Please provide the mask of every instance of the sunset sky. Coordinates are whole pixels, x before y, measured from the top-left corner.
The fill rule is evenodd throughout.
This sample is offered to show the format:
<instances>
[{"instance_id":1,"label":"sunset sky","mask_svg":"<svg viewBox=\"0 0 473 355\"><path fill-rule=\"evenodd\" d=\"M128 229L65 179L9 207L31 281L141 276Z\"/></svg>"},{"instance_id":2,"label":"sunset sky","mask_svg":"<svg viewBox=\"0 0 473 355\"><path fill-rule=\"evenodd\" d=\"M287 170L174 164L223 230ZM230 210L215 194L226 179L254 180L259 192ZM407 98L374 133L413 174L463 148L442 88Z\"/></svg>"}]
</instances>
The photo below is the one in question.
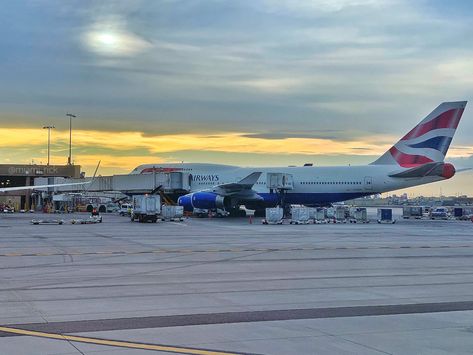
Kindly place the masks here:
<instances>
[{"instance_id":1,"label":"sunset sky","mask_svg":"<svg viewBox=\"0 0 473 355\"><path fill-rule=\"evenodd\" d=\"M287 166L312 162L316 165L365 164L373 161L443 101L470 100L447 158L458 167L473 167L473 5L470 1L338 0L184 0L30 1L4 1L0 10L0 163L45 163L47 159L47 133L43 126L52 124L52 163L66 163L69 137L67 111L78 116L73 121L73 160L91 174L98 160L102 160L101 174L126 173L142 163L175 162L206 162L253 166ZM473 173L465 172L446 182L405 190L411 194L473 194Z\"/></svg>"}]
</instances>

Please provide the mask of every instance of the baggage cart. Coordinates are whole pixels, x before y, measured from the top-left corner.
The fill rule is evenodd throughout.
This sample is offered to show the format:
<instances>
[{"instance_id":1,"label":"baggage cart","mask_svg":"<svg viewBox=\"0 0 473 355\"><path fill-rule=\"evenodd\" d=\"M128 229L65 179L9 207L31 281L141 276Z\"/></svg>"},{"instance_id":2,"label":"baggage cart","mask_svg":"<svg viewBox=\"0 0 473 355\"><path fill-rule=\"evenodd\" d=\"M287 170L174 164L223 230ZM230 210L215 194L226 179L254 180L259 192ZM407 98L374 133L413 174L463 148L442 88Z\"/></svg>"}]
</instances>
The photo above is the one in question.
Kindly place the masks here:
<instances>
[{"instance_id":1,"label":"baggage cart","mask_svg":"<svg viewBox=\"0 0 473 355\"><path fill-rule=\"evenodd\" d=\"M367 209L365 208L354 208L350 210L350 223L369 223L369 220L367 216Z\"/></svg>"},{"instance_id":2,"label":"baggage cart","mask_svg":"<svg viewBox=\"0 0 473 355\"><path fill-rule=\"evenodd\" d=\"M184 207L182 206L168 205L163 205L161 208L161 220L164 221L183 221L184 211Z\"/></svg>"},{"instance_id":3,"label":"baggage cart","mask_svg":"<svg viewBox=\"0 0 473 355\"><path fill-rule=\"evenodd\" d=\"M292 207L291 210L291 219L290 224L308 224L310 220L310 209L306 207Z\"/></svg>"},{"instance_id":4,"label":"baggage cart","mask_svg":"<svg viewBox=\"0 0 473 355\"><path fill-rule=\"evenodd\" d=\"M282 224L283 222L284 213L283 208L279 207L275 207L273 208L266 208L265 213L265 219L263 220L263 224Z\"/></svg>"}]
</instances>

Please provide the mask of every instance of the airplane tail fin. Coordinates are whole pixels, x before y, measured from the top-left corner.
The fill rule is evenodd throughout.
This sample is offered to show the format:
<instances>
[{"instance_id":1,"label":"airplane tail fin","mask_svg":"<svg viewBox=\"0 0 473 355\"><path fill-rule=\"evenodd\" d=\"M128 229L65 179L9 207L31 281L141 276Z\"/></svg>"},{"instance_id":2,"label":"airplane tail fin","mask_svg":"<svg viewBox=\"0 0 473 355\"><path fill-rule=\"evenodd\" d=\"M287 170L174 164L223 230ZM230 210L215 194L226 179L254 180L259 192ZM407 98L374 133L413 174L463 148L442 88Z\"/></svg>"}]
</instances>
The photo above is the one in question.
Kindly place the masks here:
<instances>
[{"instance_id":1,"label":"airplane tail fin","mask_svg":"<svg viewBox=\"0 0 473 355\"><path fill-rule=\"evenodd\" d=\"M398 165L404 168L412 168L423 164L435 162L443 162L448 150L466 105L468 101L460 101L456 102L446 102L442 103L391 148L379 158L371 164L376 165Z\"/></svg>"}]
</instances>

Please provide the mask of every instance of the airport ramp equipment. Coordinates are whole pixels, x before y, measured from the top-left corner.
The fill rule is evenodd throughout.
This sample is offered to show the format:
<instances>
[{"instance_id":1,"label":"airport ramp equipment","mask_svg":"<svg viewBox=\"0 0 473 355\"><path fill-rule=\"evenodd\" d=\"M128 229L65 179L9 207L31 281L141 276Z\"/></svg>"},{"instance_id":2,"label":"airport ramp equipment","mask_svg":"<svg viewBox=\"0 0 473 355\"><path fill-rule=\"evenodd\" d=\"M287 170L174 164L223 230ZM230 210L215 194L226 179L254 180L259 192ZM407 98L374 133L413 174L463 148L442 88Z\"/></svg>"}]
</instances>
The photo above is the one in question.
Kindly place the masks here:
<instances>
[{"instance_id":1,"label":"airport ramp equipment","mask_svg":"<svg viewBox=\"0 0 473 355\"><path fill-rule=\"evenodd\" d=\"M327 208L321 207L317 207L316 209L315 207L314 222L316 224L322 224L327 223Z\"/></svg>"},{"instance_id":2,"label":"airport ramp equipment","mask_svg":"<svg viewBox=\"0 0 473 355\"><path fill-rule=\"evenodd\" d=\"M161 199L159 195L134 195L133 198L133 207L131 215L131 222L137 220L141 223L145 222L149 222L156 223L158 216L161 212Z\"/></svg>"},{"instance_id":3,"label":"airport ramp equipment","mask_svg":"<svg viewBox=\"0 0 473 355\"><path fill-rule=\"evenodd\" d=\"M393 224L397 221L393 218L393 210L390 208L378 208L377 213L377 219L378 223L382 223Z\"/></svg>"},{"instance_id":4,"label":"airport ramp equipment","mask_svg":"<svg viewBox=\"0 0 473 355\"><path fill-rule=\"evenodd\" d=\"M437 219L441 220L445 220L449 219L450 215L450 214L447 207L442 207L444 206L440 207L437 207L432 210L430 218L433 220Z\"/></svg>"},{"instance_id":5,"label":"airport ramp equipment","mask_svg":"<svg viewBox=\"0 0 473 355\"><path fill-rule=\"evenodd\" d=\"M470 220L470 219L473 215L473 208L471 207L454 207L453 210L453 216L455 219L462 220Z\"/></svg>"},{"instance_id":6,"label":"airport ramp equipment","mask_svg":"<svg viewBox=\"0 0 473 355\"><path fill-rule=\"evenodd\" d=\"M350 220L349 218L350 223L369 223L369 221L366 208L351 208L350 211Z\"/></svg>"},{"instance_id":7,"label":"airport ramp equipment","mask_svg":"<svg viewBox=\"0 0 473 355\"><path fill-rule=\"evenodd\" d=\"M184 207L182 206L170 205L163 205L161 208L161 220L164 221L183 221L184 211Z\"/></svg>"},{"instance_id":8,"label":"airport ramp equipment","mask_svg":"<svg viewBox=\"0 0 473 355\"><path fill-rule=\"evenodd\" d=\"M272 208L266 208L265 213L265 219L263 220L263 224L282 224L283 222L284 212L283 208L279 207L274 207Z\"/></svg>"},{"instance_id":9,"label":"airport ramp equipment","mask_svg":"<svg viewBox=\"0 0 473 355\"><path fill-rule=\"evenodd\" d=\"M403 209L403 218L406 219L421 219L423 216L424 212L424 208L421 206L404 206Z\"/></svg>"},{"instance_id":10,"label":"airport ramp equipment","mask_svg":"<svg viewBox=\"0 0 473 355\"><path fill-rule=\"evenodd\" d=\"M65 221L61 219L33 219L32 221L31 219L31 224L36 225L61 225L65 223Z\"/></svg>"},{"instance_id":11,"label":"airport ramp equipment","mask_svg":"<svg viewBox=\"0 0 473 355\"><path fill-rule=\"evenodd\" d=\"M291 219L290 224L308 224L310 221L310 208L306 207L292 207L291 210Z\"/></svg>"},{"instance_id":12,"label":"airport ramp equipment","mask_svg":"<svg viewBox=\"0 0 473 355\"><path fill-rule=\"evenodd\" d=\"M454 217L458 219L462 218L464 214L464 209L461 207L454 207L453 212Z\"/></svg>"},{"instance_id":13,"label":"airport ramp equipment","mask_svg":"<svg viewBox=\"0 0 473 355\"><path fill-rule=\"evenodd\" d=\"M347 207L338 205L327 209L327 217L330 223L346 223L347 221Z\"/></svg>"},{"instance_id":14,"label":"airport ramp equipment","mask_svg":"<svg viewBox=\"0 0 473 355\"><path fill-rule=\"evenodd\" d=\"M102 223L102 221L103 221L101 216L90 216L89 218L77 219L73 219L71 220L71 224L82 224L80 225L89 224L95 224Z\"/></svg>"}]
</instances>

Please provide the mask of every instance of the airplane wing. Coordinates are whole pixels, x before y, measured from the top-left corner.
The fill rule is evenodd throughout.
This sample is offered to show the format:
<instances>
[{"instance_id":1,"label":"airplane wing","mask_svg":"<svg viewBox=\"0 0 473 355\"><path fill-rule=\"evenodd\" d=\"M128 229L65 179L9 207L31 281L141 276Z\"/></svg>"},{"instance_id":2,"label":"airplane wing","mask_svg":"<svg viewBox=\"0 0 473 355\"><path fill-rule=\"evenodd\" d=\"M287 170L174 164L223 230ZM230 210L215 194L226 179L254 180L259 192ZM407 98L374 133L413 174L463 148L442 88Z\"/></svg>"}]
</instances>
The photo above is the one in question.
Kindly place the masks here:
<instances>
[{"instance_id":1,"label":"airplane wing","mask_svg":"<svg viewBox=\"0 0 473 355\"><path fill-rule=\"evenodd\" d=\"M67 186L82 185L89 184L93 181L86 181L88 182L74 183L57 184L43 185L23 186L16 187L0 188L0 192L18 191L25 190L29 190L46 188L55 187Z\"/></svg>"},{"instance_id":2,"label":"airplane wing","mask_svg":"<svg viewBox=\"0 0 473 355\"><path fill-rule=\"evenodd\" d=\"M223 196L228 196L237 194L246 193L252 190L252 188L262 174L261 172L254 172L249 175L241 180L235 183L230 183L218 185L212 188L212 192L216 193Z\"/></svg>"},{"instance_id":3,"label":"airplane wing","mask_svg":"<svg viewBox=\"0 0 473 355\"><path fill-rule=\"evenodd\" d=\"M262 173L260 172L254 172L249 175L238 182L234 183L230 183L218 185L212 188L213 192L223 195L229 195L247 190L251 190L254 185L257 181Z\"/></svg>"},{"instance_id":4,"label":"airplane wing","mask_svg":"<svg viewBox=\"0 0 473 355\"><path fill-rule=\"evenodd\" d=\"M254 172L237 182L221 184L208 189L193 192L178 198L178 204L190 211L194 210L196 208L203 209L222 208L227 210L236 208L243 204L251 203L253 205L261 203L264 199L252 188L257 182L262 173L263 172Z\"/></svg>"}]
</instances>

